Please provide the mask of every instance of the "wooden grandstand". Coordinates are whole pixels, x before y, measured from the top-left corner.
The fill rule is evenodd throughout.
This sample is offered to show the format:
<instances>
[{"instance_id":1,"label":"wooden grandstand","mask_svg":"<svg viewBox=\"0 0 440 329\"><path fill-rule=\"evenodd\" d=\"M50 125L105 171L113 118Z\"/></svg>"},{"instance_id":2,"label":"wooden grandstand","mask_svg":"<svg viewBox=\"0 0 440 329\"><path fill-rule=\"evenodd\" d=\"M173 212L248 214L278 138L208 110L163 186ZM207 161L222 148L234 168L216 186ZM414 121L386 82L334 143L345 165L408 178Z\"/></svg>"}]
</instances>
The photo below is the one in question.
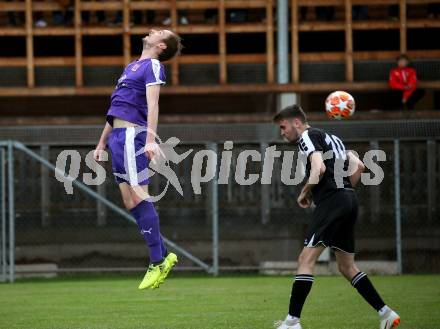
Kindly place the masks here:
<instances>
[{"instance_id":1,"label":"wooden grandstand","mask_svg":"<svg viewBox=\"0 0 440 329\"><path fill-rule=\"evenodd\" d=\"M73 8L74 12L73 26L35 28L33 18L35 12L49 12L61 9L57 2L25 0L24 2L10 2L0 1L0 12L22 11L25 15L25 23L23 27L9 26L0 29L0 40L5 37L25 37L26 57L0 57L0 67L15 67L26 68L26 86L0 86L0 96L53 96L76 95L109 95L113 86L88 86L83 75L85 66L122 66L133 60L132 51L131 36L145 34L151 26L134 26L129 22L132 10L160 10L169 12L171 19L171 29L185 35L216 34L218 39L218 54L194 54L181 56L170 63L172 75L169 84L164 90L164 94L260 93L269 93L316 91L326 91L338 88L360 91L384 90L388 88L386 81L355 81L354 76L354 62L366 60L379 61L392 60L400 53L406 53L414 59L440 59L440 46L435 49L408 49L407 35L410 29L440 29L440 19L432 19L425 17L408 18L407 7L418 5L422 6L437 1L427 0L290 0L291 19L290 25L291 61L290 84L276 84L276 70L275 39L276 25L274 14L277 0L170 0L134 1L130 0L114 1L89 1L75 0ZM363 30L398 30L400 50L353 51L353 32ZM345 34L345 51L337 52L299 52L300 33L311 31L339 31ZM301 82L300 63L344 62L345 76L344 81L331 82L327 81L317 83ZM74 37L74 56L66 57L38 57L34 55L34 38L43 37L64 36ZM83 36L122 36L123 47L121 56L83 56ZM188 86L180 82L180 66L194 64L218 64L218 82L213 85ZM266 49L265 53L251 54L229 54L226 42L227 34L265 33ZM74 67L74 86L36 86L35 71L37 67ZM228 64L265 64L266 77L264 83L230 84L228 78ZM364 21L352 21L352 6L361 4L372 6L399 5L399 16L397 20L374 18ZM83 26L81 19L81 11L122 11L122 26ZM299 6L312 6L332 5L337 6L339 18L329 23L315 20L299 21ZM185 25L178 25L178 11L184 9L190 11L197 10L214 9L218 10L218 21L213 24L192 23ZM225 11L232 8L259 9L265 11L265 21L244 23L226 23ZM421 81L421 87L431 89L440 89L440 80Z\"/></svg>"}]
</instances>

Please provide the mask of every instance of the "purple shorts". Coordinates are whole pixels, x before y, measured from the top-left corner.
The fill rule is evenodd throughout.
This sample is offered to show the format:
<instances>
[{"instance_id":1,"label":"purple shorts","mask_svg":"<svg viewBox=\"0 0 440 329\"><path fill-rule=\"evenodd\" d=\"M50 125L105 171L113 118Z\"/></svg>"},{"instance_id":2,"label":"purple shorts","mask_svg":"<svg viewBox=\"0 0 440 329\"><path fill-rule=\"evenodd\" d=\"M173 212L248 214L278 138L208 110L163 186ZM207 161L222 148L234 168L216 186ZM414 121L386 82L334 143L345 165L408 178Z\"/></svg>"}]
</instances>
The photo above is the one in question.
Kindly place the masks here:
<instances>
[{"instance_id":1,"label":"purple shorts","mask_svg":"<svg viewBox=\"0 0 440 329\"><path fill-rule=\"evenodd\" d=\"M131 127L129 128L114 128L111 133L108 140L108 146L111 152L112 158L112 168L115 179L118 184L125 182L132 186L145 185L149 184L148 173L148 168L149 160L144 151L147 133L146 128L142 127Z\"/></svg>"}]
</instances>

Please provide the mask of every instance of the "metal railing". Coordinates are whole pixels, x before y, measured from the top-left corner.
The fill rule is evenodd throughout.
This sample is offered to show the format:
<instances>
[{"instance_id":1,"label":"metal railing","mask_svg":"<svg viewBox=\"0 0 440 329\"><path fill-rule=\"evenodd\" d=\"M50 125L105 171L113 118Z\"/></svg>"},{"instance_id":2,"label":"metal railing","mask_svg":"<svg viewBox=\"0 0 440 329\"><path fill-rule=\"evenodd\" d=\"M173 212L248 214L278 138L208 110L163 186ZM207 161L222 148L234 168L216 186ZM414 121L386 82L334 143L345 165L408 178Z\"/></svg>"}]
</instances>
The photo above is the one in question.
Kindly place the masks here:
<instances>
[{"instance_id":1,"label":"metal railing","mask_svg":"<svg viewBox=\"0 0 440 329\"><path fill-rule=\"evenodd\" d=\"M386 151L388 161L384 164L385 182L377 187L361 186L359 192L361 201L359 227L362 231L359 243L363 249L362 253L395 261L397 273L405 272L411 262L411 270L418 270L417 262L421 259L416 252L436 253L438 249L438 209L440 174L438 170L440 129L438 120L425 121L421 120L412 122L352 122L320 124L315 125L341 136L348 145L360 150L381 149ZM214 274L224 270L258 270L259 257L251 264L244 261L250 257L243 257L239 252L253 252L266 243L271 249L281 238L286 244L301 240L302 228L306 224L304 211L295 209L293 200L297 192L296 187L285 186L277 179L269 185L241 186L237 184L219 185L217 179L211 180L200 195L187 194L190 188L188 176L192 164L183 164L178 177L186 194L181 200L176 192L160 202L161 219L165 212L173 221L170 226L176 226L177 234L166 234L186 245L184 249L167 239L168 245L187 257L200 268ZM63 130L63 134L47 129L40 133L34 129L0 129L1 135L23 139L30 147L14 141L0 141L1 263L1 279L14 280L14 250L15 225L19 234L17 246L24 250L23 241L27 243L28 251L43 243L50 244L51 233L58 233L62 224L56 224L66 215L83 219L85 210L92 217L96 230L118 228L109 216L103 219L99 214L99 204L114 210L117 217L133 221L126 211L104 197L100 191L95 191L72 178L72 184L98 203L83 207L84 201L72 200L65 196L55 196L58 185L52 185L54 197L40 204L42 217L38 218L40 210L34 206L33 213L27 212L28 208L44 200L38 196L40 186L33 193L37 196L20 202L25 196L14 191L26 178L26 171L35 167L22 166L29 159L33 159L53 172L57 169L49 161L49 154L59 152L61 146L72 145L72 135L79 148L91 150L95 134L90 128ZM197 126L190 127L162 127L163 136L182 136L182 147L196 148L196 145L220 155L219 144L228 137L234 139L233 164L239 151L251 148L263 154L268 145L275 145L285 149L291 148L282 143L272 126L229 125ZM57 272L76 271L121 271L121 267L109 266L101 269L92 263L85 265L59 268ZM51 208L52 222L43 218L49 203L58 207L69 207L77 213L55 213L56 208ZM295 230L289 235L284 234L292 224L288 221L291 216L297 219ZM86 221L73 230L83 233L87 231L90 224ZM30 184L44 185L45 177L37 177ZM222 248L219 248L219 218L221 218ZM41 237L28 240L27 234L35 235L44 232ZM18 170L14 172L14 150L20 153L15 155ZM259 171L259 165L254 164L247 169ZM204 251L204 256L198 258L193 255ZM32 225L32 231L23 233L24 229ZM60 244L53 244L48 247L58 246L65 242L61 237ZM35 152L35 147L40 147L40 155ZM268 237L266 231L275 232ZM33 216L37 221L26 220ZM206 142L215 138L218 142ZM71 241L76 239L74 235L69 237ZM410 252L414 257L409 261ZM203 228L204 234L198 233Z\"/></svg>"},{"instance_id":2,"label":"metal railing","mask_svg":"<svg viewBox=\"0 0 440 329\"><path fill-rule=\"evenodd\" d=\"M65 177L65 179L71 181L74 186L78 188L92 198L98 201L115 212L121 217L135 224L137 223L130 214L125 210L121 208L94 191L89 187L76 179L66 174L56 167L46 159L42 157L21 143L16 141L0 141L0 171L1 185L0 189L1 217L1 274L0 281L6 281L13 282L15 277L15 208L14 204L15 200L14 181L14 149L22 152L54 172ZM212 266L204 262L168 238L163 237L165 243L171 248L181 255L187 258L199 267L211 274L218 275L218 206L217 199L218 193L216 184L211 184L212 221L213 229L212 235L213 257L213 262ZM7 163L7 182L5 179L5 163ZM7 187L7 202L5 196L5 186ZM8 209L8 224L7 226L6 209ZM211 148L216 151L216 144ZM6 160L4 154L7 149L7 155ZM8 233L5 232L8 225ZM8 250L8 257L5 256Z\"/></svg>"}]
</instances>

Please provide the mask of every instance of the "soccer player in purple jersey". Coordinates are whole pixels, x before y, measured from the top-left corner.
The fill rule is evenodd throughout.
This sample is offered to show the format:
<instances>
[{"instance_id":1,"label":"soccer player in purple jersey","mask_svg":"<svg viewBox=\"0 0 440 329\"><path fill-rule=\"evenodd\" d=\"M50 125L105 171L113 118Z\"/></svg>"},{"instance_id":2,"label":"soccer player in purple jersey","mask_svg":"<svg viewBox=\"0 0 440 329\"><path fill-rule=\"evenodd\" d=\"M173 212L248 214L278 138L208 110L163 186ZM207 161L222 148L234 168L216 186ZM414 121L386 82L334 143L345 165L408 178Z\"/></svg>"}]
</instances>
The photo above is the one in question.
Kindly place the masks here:
<instances>
[{"instance_id":1,"label":"soccer player in purple jersey","mask_svg":"<svg viewBox=\"0 0 440 329\"><path fill-rule=\"evenodd\" d=\"M150 264L143 280L139 285L139 289L156 288L164 281L172 267L177 263L177 256L173 253L168 253L160 233L159 218L155 210L153 203L149 201L148 187L149 181L146 173L149 161L160 155L160 149L155 139L158 120L159 108L158 104L161 85L165 83L165 70L161 61L166 61L179 54L182 47L179 36L168 30L153 30L143 38L143 50L140 58L127 65L119 79L111 98L111 104L107 114L107 121L94 154L95 161L100 161L102 153L106 149L107 142L112 155L112 169L120 189L124 205L134 217L150 251Z\"/></svg>"}]
</instances>

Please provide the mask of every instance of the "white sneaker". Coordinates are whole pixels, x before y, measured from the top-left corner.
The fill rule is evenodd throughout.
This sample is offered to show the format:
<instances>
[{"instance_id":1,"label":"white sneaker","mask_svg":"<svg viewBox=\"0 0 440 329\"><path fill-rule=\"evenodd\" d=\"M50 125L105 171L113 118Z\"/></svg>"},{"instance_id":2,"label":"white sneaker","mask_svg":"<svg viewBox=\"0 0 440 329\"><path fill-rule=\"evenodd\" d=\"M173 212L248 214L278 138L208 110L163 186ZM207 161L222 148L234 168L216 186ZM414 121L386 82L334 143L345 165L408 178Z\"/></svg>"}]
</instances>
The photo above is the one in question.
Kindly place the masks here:
<instances>
[{"instance_id":1,"label":"white sneaker","mask_svg":"<svg viewBox=\"0 0 440 329\"><path fill-rule=\"evenodd\" d=\"M400 323L400 316L392 310L390 309L381 317L380 324L380 329L387 329L396 328Z\"/></svg>"},{"instance_id":2,"label":"white sneaker","mask_svg":"<svg viewBox=\"0 0 440 329\"><path fill-rule=\"evenodd\" d=\"M279 329L302 329L300 322L299 322L292 320L281 320L274 323L274 328Z\"/></svg>"}]
</instances>

